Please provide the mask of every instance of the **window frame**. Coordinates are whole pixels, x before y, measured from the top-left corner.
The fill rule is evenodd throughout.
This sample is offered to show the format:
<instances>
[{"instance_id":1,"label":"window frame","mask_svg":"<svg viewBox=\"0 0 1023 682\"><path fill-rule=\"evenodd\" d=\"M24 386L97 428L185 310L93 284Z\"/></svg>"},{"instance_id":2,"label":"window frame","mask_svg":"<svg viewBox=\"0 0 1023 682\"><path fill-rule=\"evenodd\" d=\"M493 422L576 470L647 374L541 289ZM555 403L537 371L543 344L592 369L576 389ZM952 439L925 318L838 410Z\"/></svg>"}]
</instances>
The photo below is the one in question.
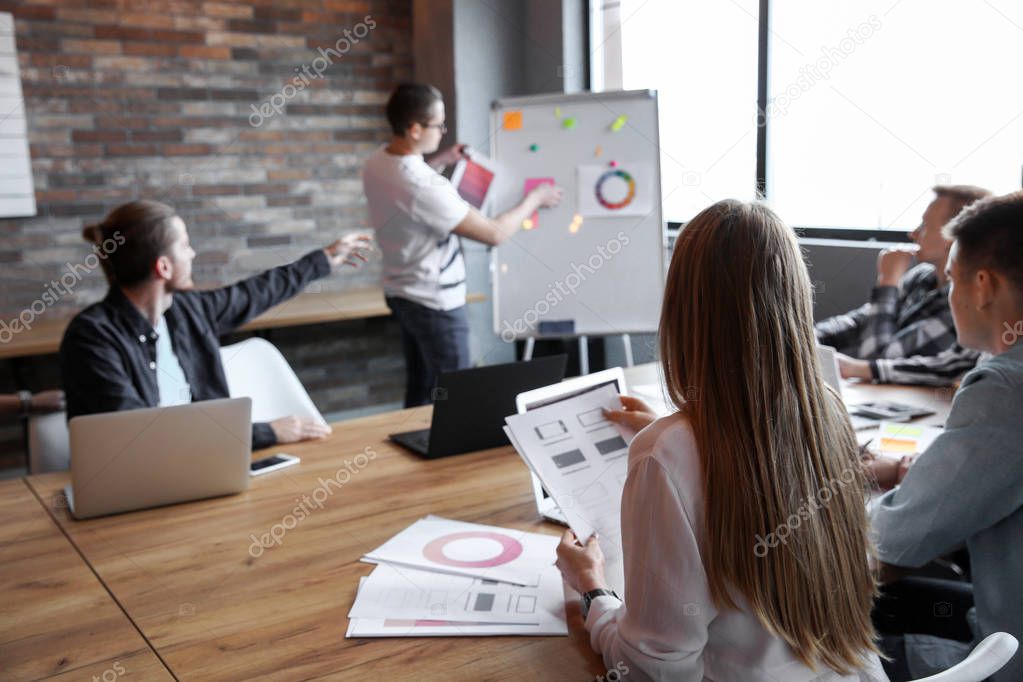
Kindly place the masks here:
<instances>
[{"instance_id":1,"label":"window frame","mask_svg":"<svg viewBox=\"0 0 1023 682\"><path fill-rule=\"evenodd\" d=\"M607 85L621 87L622 75L621 13L619 0L589 0L588 31L591 45L596 46L590 53L590 81L593 91L602 91ZM754 179L757 198L767 197L768 188L768 134L769 118L766 114L769 102L770 38L772 0L759 0L758 14L757 85L756 99L758 108L755 171ZM799 237L843 240L848 241L909 242L911 229L842 228L802 225L793 227ZM668 230L674 232L683 227L686 222L667 220Z\"/></svg>"}]
</instances>

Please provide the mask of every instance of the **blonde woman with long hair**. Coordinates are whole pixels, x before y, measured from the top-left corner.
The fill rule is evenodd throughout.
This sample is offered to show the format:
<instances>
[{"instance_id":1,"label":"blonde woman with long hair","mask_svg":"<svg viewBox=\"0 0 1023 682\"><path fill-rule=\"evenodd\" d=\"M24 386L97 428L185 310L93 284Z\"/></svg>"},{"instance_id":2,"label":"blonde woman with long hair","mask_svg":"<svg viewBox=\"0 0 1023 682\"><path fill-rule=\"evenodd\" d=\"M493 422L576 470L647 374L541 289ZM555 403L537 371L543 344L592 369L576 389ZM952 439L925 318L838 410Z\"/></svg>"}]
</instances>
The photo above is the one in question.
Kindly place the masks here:
<instances>
[{"instance_id":1,"label":"blonde woman with long hair","mask_svg":"<svg viewBox=\"0 0 1023 682\"><path fill-rule=\"evenodd\" d=\"M668 394L678 413L656 420L641 400L623 399L623 410L607 412L610 419L644 428L631 443L621 514L625 578L625 602L608 591L599 546L592 537L584 546L567 530L558 551L558 563L567 582L584 596L586 626L606 665L628 679L743 681L887 680L878 660L870 614L877 587L867 559L872 552L855 436L839 396L824 383L816 358L810 281L794 233L765 205L728 200L705 209L684 228L676 244L668 276L659 331L659 348Z\"/></svg>"}]
</instances>

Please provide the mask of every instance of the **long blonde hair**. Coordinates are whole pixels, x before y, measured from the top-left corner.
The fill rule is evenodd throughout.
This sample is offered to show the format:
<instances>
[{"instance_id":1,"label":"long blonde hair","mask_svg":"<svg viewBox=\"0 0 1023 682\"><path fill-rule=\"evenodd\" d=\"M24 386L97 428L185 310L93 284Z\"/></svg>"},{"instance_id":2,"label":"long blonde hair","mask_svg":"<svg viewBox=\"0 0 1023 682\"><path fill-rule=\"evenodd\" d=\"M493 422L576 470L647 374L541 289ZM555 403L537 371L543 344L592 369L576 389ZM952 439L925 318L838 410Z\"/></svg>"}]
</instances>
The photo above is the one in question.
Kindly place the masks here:
<instances>
[{"instance_id":1,"label":"long blonde hair","mask_svg":"<svg viewBox=\"0 0 1023 682\"><path fill-rule=\"evenodd\" d=\"M660 324L660 354L670 399L690 420L701 458L706 505L702 556L714 604L735 609L740 595L765 627L788 643L800 660L814 668L821 663L843 674L863 667L865 654L877 650L870 613L877 586L867 562L871 547L864 501L864 485L854 433L839 396L824 382L816 357L810 280L794 234L768 207L727 199L704 210L683 228L676 244L668 276Z\"/></svg>"}]
</instances>

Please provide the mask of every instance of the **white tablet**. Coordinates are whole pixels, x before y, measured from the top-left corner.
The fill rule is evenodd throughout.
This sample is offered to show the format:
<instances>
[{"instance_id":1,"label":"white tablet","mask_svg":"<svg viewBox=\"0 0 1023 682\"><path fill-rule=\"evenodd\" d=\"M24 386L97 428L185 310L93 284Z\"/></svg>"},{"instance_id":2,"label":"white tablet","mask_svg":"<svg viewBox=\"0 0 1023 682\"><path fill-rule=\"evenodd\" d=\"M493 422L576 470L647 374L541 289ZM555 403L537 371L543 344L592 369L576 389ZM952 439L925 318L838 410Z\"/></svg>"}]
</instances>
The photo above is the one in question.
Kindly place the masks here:
<instances>
[{"instance_id":1,"label":"white tablet","mask_svg":"<svg viewBox=\"0 0 1023 682\"><path fill-rule=\"evenodd\" d=\"M496 168L490 160L473 150L469 150L469 158L461 160L456 164L451 180L461 197L482 213L491 198L495 186Z\"/></svg>"}]
</instances>

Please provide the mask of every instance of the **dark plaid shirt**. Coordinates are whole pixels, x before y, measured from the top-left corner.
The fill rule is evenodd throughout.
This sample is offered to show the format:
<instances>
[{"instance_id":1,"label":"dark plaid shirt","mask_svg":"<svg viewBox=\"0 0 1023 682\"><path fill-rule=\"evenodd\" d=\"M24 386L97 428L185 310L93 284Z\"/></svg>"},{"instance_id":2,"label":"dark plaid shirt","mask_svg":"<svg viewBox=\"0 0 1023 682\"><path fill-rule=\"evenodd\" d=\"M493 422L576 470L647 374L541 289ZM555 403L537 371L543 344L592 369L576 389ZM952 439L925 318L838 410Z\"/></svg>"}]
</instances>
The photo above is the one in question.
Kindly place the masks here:
<instances>
[{"instance_id":1,"label":"dark plaid shirt","mask_svg":"<svg viewBox=\"0 0 1023 682\"><path fill-rule=\"evenodd\" d=\"M936 272L931 264L919 264L906 273L898 286L873 287L870 302L850 312L821 321L816 326L817 339L822 344L835 347L841 352L854 357L869 360L874 380L883 383L949 385L976 365L980 353L959 346L956 341L956 333L948 301L948 284L939 288Z\"/></svg>"},{"instance_id":2,"label":"dark plaid shirt","mask_svg":"<svg viewBox=\"0 0 1023 682\"><path fill-rule=\"evenodd\" d=\"M65 332L60 349L60 363L69 419L81 415L159 406L160 397L157 379L156 350L157 334L150 323L117 286L112 286L105 299L86 308L73 319ZM172 346L190 387L193 402L229 397L229 390L221 361L219 337L232 331L273 306L299 293L308 283L329 273L331 269L325 253L320 249L291 264L275 268L232 285L212 290L174 293L172 304L165 313ZM258 449L276 444L276 439L269 423L254 423L251 447Z\"/></svg>"}]
</instances>

